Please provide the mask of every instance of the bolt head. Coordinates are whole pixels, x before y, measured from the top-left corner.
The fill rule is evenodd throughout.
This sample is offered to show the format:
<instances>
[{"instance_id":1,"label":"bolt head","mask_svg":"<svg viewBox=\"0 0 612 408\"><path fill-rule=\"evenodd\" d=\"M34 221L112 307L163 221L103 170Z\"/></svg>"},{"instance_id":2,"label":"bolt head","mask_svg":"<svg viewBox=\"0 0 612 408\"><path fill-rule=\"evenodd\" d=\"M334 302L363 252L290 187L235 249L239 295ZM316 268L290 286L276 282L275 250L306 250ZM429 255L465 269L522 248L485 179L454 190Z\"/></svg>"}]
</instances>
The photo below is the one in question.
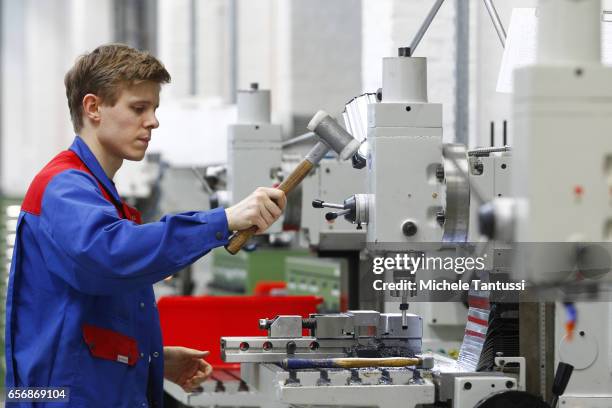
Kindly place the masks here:
<instances>
[{"instance_id":1,"label":"bolt head","mask_svg":"<svg viewBox=\"0 0 612 408\"><path fill-rule=\"evenodd\" d=\"M412 221L407 221L402 224L402 231L404 235L408 237L413 236L416 234L418 229L416 224Z\"/></svg>"}]
</instances>

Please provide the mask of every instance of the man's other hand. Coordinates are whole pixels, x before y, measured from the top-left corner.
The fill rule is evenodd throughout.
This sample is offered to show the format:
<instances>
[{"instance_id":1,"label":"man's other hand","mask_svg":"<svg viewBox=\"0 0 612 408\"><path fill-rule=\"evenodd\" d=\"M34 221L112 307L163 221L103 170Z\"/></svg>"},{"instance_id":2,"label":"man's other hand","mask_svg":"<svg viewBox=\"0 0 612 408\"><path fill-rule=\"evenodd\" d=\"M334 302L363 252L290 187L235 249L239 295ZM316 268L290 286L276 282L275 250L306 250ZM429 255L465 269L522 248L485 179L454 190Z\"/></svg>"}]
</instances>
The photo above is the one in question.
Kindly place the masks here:
<instances>
[{"instance_id":1,"label":"man's other hand","mask_svg":"<svg viewBox=\"0 0 612 408\"><path fill-rule=\"evenodd\" d=\"M211 374L213 370L211 365L202 359L210 353L207 351L200 351L183 347L164 347L164 377L182 387L185 392L192 392L198 389L201 383L205 381Z\"/></svg>"},{"instance_id":2,"label":"man's other hand","mask_svg":"<svg viewBox=\"0 0 612 408\"><path fill-rule=\"evenodd\" d=\"M257 233L262 233L272 225L281 215L286 205L286 197L283 191L275 188L258 187L254 192L238 203L226 209L226 213L229 229L233 231L248 229L255 224L258 228Z\"/></svg>"}]
</instances>

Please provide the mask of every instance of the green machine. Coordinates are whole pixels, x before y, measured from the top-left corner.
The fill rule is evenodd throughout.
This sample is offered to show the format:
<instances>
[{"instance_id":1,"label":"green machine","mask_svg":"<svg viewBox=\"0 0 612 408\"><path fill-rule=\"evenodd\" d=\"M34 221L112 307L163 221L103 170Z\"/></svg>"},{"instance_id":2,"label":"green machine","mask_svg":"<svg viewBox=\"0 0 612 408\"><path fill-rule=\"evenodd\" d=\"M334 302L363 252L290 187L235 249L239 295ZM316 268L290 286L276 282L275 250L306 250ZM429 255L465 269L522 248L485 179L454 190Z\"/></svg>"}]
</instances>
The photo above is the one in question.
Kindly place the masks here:
<instances>
[{"instance_id":1,"label":"green machine","mask_svg":"<svg viewBox=\"0 0 612 408\"><path fill-rule=\"evenodd\" d=\"M340 258L318 258L306 249L269 248L260 248L252 252L241 251L234 255L229 254L224 248L217 248L212 253L212 278L208 286L210 295L248 295L252 294L257 283L263 281L282 281L287 282L287 295L315 295L323 298L323 302L320 307L320 312L336 312L347 310L347 301L348 285L347 281L348 263L346 259Z\"/></svg>"},{"instance_id":2,"label":"green machine","mask_svg":"<svg viewBox=\"0 0 612 408\"><path fill-rule=\"evenodd\" d=\"M212 278L209 284L209 293L213 295L229 295L242 294L251 295L257 283L261 281L285 281L285 260L289 257L312 257L311 253L305 249L269 248L260 248L251 252L242 250L235 255L231 255L223 248L217 248L212 253Z\"/></svg>"},{"instance_id":3,"label":"green machine","mask_svg":"<svg viewBox=\"0 0 612 408\"><path fill-rule=\"evenodd\" d=\"M285 266L288 294L293 295L315 295L323 298L323 303L320 307L320 313L326 313L343 311L347 310L348 294L347 274L348 266L347 260L339 258L291 257L287 257Z\"/></svg>"}]
</instances>

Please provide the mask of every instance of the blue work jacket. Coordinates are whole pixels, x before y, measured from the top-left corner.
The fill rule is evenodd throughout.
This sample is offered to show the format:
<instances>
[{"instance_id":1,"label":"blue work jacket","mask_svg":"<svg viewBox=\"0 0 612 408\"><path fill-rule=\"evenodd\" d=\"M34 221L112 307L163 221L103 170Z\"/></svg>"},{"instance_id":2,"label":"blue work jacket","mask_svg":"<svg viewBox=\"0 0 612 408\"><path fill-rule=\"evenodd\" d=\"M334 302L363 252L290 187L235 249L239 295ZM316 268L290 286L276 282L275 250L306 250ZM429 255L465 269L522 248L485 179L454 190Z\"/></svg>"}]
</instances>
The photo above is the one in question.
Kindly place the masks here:
<instances>
[{"instance_id":1,"label":"blue work jacket","mask_svg":"<svg viewBox=\"0 0 612 408\"><path fill-rule=\"evenodd\" d=\"M161 407L163 397L163 348L158 315L152 285L192 263L212 249L227 244L229 235L226 215L222 208L204 212L190 212L164 216L160 221L140 225L140 214L122 202L113 183L106 175L94 155L78 135L69 150L60 153L35 177L25 197L19 218L7 292L6 323L6 389L17 387L66 387L70 389L69 403L49 405L67 407ZM7 407L45 406L39 403L8 403Z\"/></svg>"}]
</instances>

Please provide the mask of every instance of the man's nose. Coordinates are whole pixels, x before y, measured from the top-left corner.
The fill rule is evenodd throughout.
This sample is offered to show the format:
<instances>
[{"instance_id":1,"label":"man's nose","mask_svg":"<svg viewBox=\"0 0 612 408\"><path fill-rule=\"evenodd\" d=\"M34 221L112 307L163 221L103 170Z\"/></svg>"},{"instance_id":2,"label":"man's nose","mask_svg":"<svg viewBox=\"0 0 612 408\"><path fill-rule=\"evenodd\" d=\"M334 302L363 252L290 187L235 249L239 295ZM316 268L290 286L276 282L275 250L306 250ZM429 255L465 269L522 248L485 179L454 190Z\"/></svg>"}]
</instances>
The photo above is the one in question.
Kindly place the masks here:
<instances>
[{"instance_id":1,"label":"man's nose","mask_svg":"<svg viewBox=\"0 0 612 408\"><path fill-rule=\"evenodd\" d=\"M155 114L151 114L147 119L147 120L145 123L145 127L153 129L155 129L159 127L159 122Z\"/></svg>"}]
</instances>

